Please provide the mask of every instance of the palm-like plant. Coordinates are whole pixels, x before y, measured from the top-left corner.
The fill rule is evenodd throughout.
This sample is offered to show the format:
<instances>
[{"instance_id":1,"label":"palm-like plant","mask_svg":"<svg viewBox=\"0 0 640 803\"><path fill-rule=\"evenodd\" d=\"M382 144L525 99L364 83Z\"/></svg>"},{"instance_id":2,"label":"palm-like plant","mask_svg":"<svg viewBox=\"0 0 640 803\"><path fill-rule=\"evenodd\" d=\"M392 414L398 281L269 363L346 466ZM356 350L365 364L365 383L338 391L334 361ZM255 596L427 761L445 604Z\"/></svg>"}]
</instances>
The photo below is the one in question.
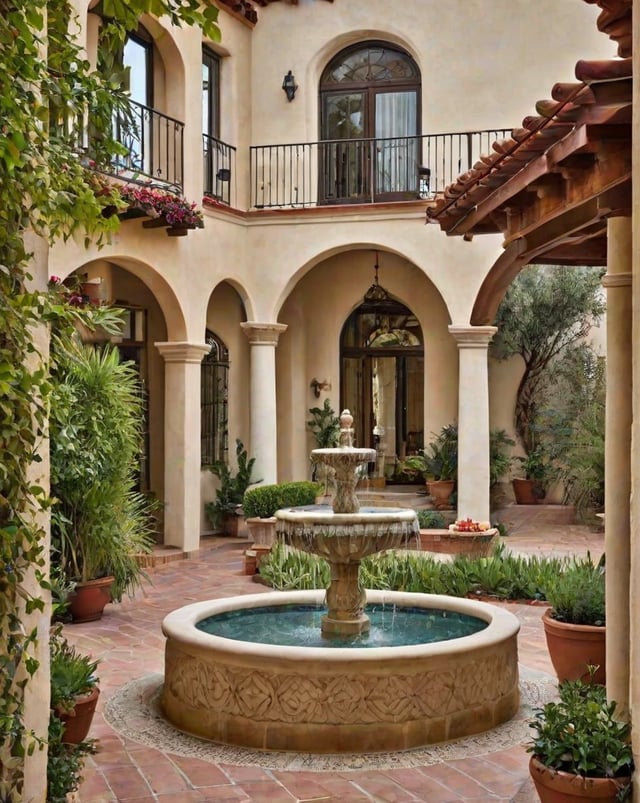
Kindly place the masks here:
<instances>
[{"instance_id":1,"label":"palm-like plant","mask_svg":"<svg viewBox=\"0 0 640 803\"><path fill-rule=\"evenodd\" d=\"M50 422L51 486L54 502L52 520L52 562L59 564L67 578L79 582L112 575L115 579L111 595L116 600L139 584L143 575L136 558L137 553L149 551L153 543L154 522L152 516L153 503L136 489L140 454L142 445L143 401L136 370L132 363L121 362L116 347L108 346L99 350L70 340L55 340L56 360Z\"/></svg>"}]
</instances>

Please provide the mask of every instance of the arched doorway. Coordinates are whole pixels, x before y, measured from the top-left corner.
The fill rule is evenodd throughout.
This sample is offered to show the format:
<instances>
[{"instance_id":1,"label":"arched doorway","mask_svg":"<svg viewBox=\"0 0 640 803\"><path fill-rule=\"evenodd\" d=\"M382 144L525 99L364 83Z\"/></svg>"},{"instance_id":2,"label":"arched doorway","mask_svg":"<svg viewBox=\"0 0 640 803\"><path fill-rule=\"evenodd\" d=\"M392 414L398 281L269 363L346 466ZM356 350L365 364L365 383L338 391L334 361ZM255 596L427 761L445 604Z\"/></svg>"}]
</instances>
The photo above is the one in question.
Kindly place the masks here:
<instances>
[{"instance_id":1,"label":"arched doorway","mask_svg":"<svg viewBox=\"0 0 640 803\"><path fill-rule=\"evenodd\" d=\"M378 283L378 266L376 262L376 276L363 301L348 318L341 332L341 408L349 408L355 415L356 445L377 449L376 465L369 471L378 477L390 476L397 460L422 448L424 436L424 350L422 330L416 317L408 307L392 297Z\"/></svg>"},{"instance_id":2,"label":"arched doorway","mask_svg":"<svg viewBox=\"0 0 640 803\"><path fill-rule=\"evenodd\" d=\"M375 41L354 45L342 51L334 57L323 72L320 83L321 161L320 203L359 202L363 200L399 200L418 197L418 169L420 162L420 72L410 54L388 43Z\"/></svg>"}]
</instances>

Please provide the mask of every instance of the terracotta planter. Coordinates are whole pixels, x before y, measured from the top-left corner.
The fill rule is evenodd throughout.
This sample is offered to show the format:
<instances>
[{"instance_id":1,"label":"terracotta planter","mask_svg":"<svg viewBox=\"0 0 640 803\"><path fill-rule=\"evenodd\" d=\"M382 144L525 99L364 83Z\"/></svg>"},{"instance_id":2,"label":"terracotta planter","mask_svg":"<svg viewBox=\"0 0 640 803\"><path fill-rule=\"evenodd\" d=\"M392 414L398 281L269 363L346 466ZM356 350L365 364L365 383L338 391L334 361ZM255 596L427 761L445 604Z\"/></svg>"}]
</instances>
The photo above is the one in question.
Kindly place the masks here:
<instances>
[{"instance_id":1,"label":"terracotta planter","mask_svg":"<svg viewBox=\"0 0 640 803\"><path fill-rule=\"evenodd\" d=\"M101 619L105 607L111 600L111 587L114 581L114 577L106 577L77 584L74 591L69 597L69 608L73 622L78 623L94 621Z\"/></svg>"},{"instance_id":2,"label":"terracotta planter","mask_svg":"<svg viewBox=\"0 0 640 803\"><path fill-rule=\"evenodd\" d=\"M528 505L534 505L538 503L538 499L534 492L534 481L521 478L514 478L512 481L512 485L516 501L517 504Z\"/></svg>"},{"instance_id":3,"label":"terracotta planter","mask_svg":"<svg viewBox=\"0 0 640 803\"><path fill-rule=\"evenodd\" d=\"M419 548L423 551L456 555L463 555L477 557L485 557L491 554L495 537L498 533L497 529L493 528L487 531L476 533L458 533L445 529L421 529L418 542Z\"/></svg>"},{"instance_id":4,"label":"terracotta planter","mask_svg":"<svg viewBox=\"0 0 640 803\"><path fill-rule=\"evenodd\" d=\"M609 778L585 778L581 776L550 769L543 765L536 757L532 755L529 765L529 770L541 803L579 803L579 801L591 801L591 803L615 803L619 790L629 784L631 779L627 777L613 779Z\"/></svg>"},{"instance_id":5,"label":"terracotta planter","mask_svg":"<svg viewBox=\"0 0 640 803\"><path fill-rule=\"evenodd\" d=\"M223 518L221 530L223 535L237 537L244 537L246 534L246 526L244 516L233 513Z\"/></svg>"},{"instance_id":6,"label":"terracotta planter","mask_svg":"<svg viewBox=\"0 0 640 803\"><path fill-rule=\"evenodd\" d=\"M426 483L427 487L427 492L432 498L435 509L440 510L451 509L450 498L455 488L455 480L431 480Z\"/></svg>"},{"instance_id":7,"label":"terracotta planter","mask_svg":"<svg viewBox=\"0 0 640 803\"><path fill-rule=\"evenodd\" d=\"M99 688L97 686L85 695L78 696L74 707L72 711L68 712L56 711L57 715L64 724L64 729L62 741L68 744L78 744L86 738L90 729L100 692Z\"/></svg>"},{"instance_id":8,"label":"terracotta planter","mask_svg":"<svg viewBox=\"0 0 640 803\"><path fill-rule=\"evenodd\" d=\"M246 525L249 538L255 543L271 547L276 542L276 517L271 517L265 518L251 517L246 519Z\"/></svg>"},{"instance_id":9,"label":"terracotta planter","mask_svg":"<svg viewBox=\"0 0 640 803\"><path fill-rule=\"evenodd\" d=\"M558 621L552 618L548 609L542 617L549 654L559 681L582 679L586 681L590 677L586 666L590 665L599 667L594 676L594 682L602 684L606 682L605 666L606 656L606 626L576 625Z\"/></svg>"}]
</instances>

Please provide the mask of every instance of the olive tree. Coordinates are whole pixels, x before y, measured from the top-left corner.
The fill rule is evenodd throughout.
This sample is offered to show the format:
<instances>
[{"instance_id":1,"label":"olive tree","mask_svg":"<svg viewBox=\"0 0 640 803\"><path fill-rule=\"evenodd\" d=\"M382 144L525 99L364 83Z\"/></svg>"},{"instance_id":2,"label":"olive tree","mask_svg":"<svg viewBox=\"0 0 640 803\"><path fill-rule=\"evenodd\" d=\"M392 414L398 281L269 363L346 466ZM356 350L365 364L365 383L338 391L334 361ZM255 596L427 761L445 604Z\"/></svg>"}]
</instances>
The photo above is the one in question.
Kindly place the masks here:
<instances>
[{"instance_id":1,"label":"olive tree","mask_svg":"<svg viewBox=\"0 0 640 803\"><path fill-rule=\"evenodd\" d=\"M498 330L491 345L491 354L500 361L516 356L522 357L524 368L517 391L515 410L515 431L528 455L538 446L536 436L536 421L548 395L549 370L554 361L573 346L583 342L603 315L605 307L601 284L601 271L595 268L555 266L529 266L520 273L510 286L498 309L495 324Z\"/></svg>"}]
</instances>

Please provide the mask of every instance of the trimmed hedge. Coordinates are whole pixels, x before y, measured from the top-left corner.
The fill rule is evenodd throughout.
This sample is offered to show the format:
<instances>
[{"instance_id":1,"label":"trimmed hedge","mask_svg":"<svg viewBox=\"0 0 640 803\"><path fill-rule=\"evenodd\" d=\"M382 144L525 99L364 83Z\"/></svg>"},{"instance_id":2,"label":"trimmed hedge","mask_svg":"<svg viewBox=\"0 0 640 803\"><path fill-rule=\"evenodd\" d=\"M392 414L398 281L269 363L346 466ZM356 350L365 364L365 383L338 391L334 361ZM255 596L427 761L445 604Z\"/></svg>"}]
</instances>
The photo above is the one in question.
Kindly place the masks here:
<instances>
[{"instance_id":1,"label":"trimmed hedge","mask_svg":"<svg viewBox=\"0 0 640 803\"><path fill-rule=\"evenodd\" d=\"M243 509L245 518L268 518L274 515L277 509L310 505L315 504L315 500L318 493L318 484L308 481L298 481L255 487L246 491L243 500Z\"/></svg>"}]
</instances>

